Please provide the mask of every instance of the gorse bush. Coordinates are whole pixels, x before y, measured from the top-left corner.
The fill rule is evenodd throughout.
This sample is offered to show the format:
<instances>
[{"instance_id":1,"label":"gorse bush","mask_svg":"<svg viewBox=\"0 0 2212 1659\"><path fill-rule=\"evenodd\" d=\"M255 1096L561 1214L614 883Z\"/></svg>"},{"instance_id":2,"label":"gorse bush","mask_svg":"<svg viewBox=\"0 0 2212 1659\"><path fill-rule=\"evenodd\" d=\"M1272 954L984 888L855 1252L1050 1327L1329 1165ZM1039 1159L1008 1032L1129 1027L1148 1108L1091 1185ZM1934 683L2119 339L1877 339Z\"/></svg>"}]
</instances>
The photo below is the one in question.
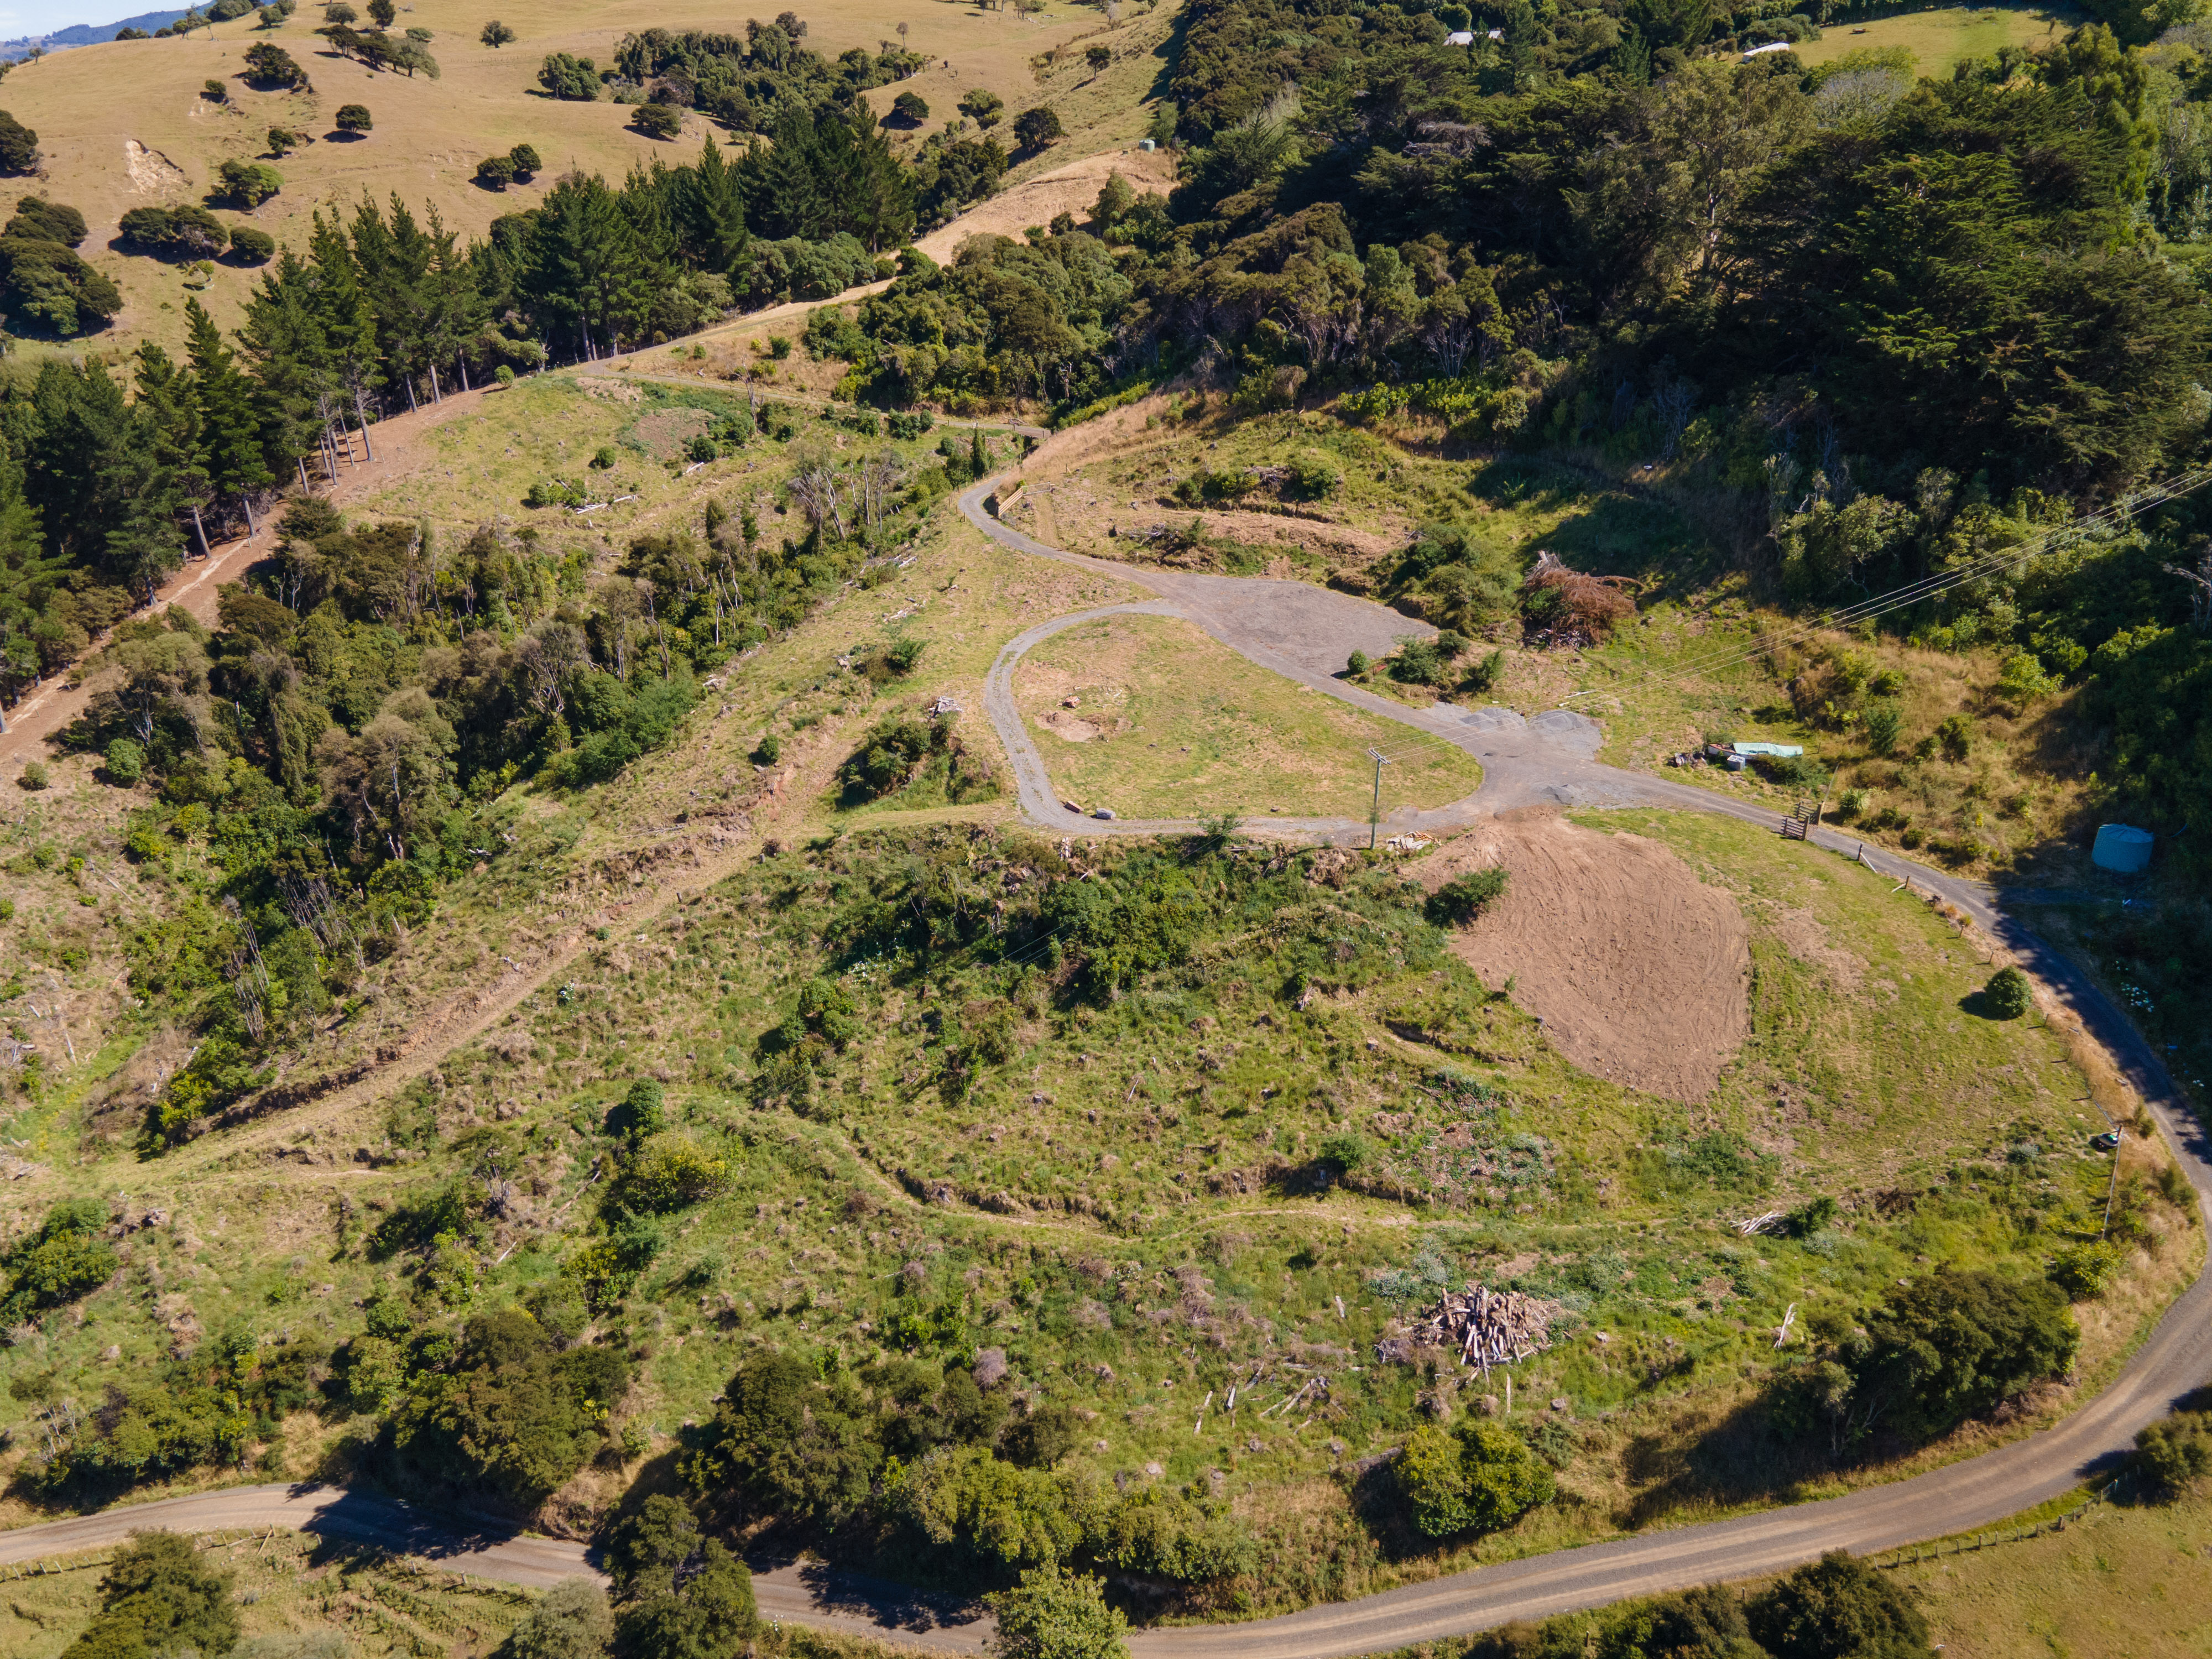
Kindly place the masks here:
<instances>
[{"instance_id":1,"label":"gorse bush","mask_svg":"<svg viewBox=\"0 0 2212 1659\"><path fill-rule=\"evenodd\" d=\"M1528 1509L1551 1500L1555 1490L1551 1472L1522 1440L1502 1426L1482 1419L1468 1419L1451 1427L1428 1425L1414 1430L1394 1469L1416 1528L1431 1537L1443 1538L1470 1531L1492 1531L1509 1525Z\"/></svg>"}]
</instances>

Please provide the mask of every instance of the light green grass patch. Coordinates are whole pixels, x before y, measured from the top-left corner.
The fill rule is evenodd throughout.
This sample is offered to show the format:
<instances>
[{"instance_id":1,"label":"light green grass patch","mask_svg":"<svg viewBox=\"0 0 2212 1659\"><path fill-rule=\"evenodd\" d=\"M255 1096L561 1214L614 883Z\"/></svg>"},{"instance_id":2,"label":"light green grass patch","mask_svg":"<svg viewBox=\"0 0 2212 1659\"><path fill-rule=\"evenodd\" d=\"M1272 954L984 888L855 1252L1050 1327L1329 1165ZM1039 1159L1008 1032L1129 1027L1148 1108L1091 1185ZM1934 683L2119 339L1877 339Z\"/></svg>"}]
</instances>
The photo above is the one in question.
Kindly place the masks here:
<instances>
[{"instance_id":1,"label":"light green grass patch","mask_svg":"<svg viewBox=\"0 0 2212 1659\"><path fill-rule=\"evenodd\" d=\"M2075 23L2067 14L2050 7L1949 8L1918 12L1856 24L1834 23L1826 27L1819 40L1798 44L1795 54L1809 68L1859 51L1904 46L1914 54L1918 75L1927 78L1945 79L1959 62L1968 58L1993 58L2001 47L2052 43Z\"/></svg>"},{"instance_id":2,"label":"light green grass patch","mask_svg":"<svg viewBox=\"0 0 2212 1659\"><path fill-rule=\"evenodd\" d=\"M1479 788L1481 769L1471 757L1441 745L1411 745L1403 730L1253 665L1181 619L1142 616L1104 617L1061 633L1032 650L1015 672L1016 697L1062 796L1086 805L1103 805L1127 817L1194 817L1228 811L1249 815L1366 817L1372 798L1371 746L1411 751L1387 773L1383 807L1443 805Z\"/></svg>"}]
</instances>

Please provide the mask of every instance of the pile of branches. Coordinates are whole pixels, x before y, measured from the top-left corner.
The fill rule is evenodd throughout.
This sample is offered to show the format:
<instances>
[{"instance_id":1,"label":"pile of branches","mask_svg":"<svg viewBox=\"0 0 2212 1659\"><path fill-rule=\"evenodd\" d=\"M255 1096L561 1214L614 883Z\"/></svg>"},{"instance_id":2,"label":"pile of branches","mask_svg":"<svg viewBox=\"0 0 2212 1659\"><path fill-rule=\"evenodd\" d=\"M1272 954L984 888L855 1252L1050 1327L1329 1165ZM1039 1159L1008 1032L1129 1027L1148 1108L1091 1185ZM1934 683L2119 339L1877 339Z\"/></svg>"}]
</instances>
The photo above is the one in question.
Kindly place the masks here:
<instances>
[{"instance_id":1,"label":"pile of branches","mask_svg":"<svg viewBox=\"0 0 2212 1659\"><path fill-rule=\"evenodd\" d=\"M1521 587L1523 596L1547 589L1558 594L1556 606L1541 633L1549 641L1565 644L1593 644L1621 619L1635 613L1633 593L1639 585L1628 577L1595 577L1571 569L1553 552L1544 549Z\"/></svg>"},{"instance_id":2,"label":"pile of branches","mask_svg":"<svg viewBox=\"0 0 2212 1659\"><path fill-rule=\"evenodd\" d=\"M1437 1303L1408 1327L1384 1337L1376 1346L1376 1357L1386 1362L1413 1363L1424 1350L1453 1349L1461 1364L1478 1366L1486 1376L1492 1366L1519 1363L1549 1347L1551 1326L1562 1311L1559 1303L1513 1291L1492 1291L1470 1282L1463 1293L1445 1292Z\"/></svg>"}]
</instances>

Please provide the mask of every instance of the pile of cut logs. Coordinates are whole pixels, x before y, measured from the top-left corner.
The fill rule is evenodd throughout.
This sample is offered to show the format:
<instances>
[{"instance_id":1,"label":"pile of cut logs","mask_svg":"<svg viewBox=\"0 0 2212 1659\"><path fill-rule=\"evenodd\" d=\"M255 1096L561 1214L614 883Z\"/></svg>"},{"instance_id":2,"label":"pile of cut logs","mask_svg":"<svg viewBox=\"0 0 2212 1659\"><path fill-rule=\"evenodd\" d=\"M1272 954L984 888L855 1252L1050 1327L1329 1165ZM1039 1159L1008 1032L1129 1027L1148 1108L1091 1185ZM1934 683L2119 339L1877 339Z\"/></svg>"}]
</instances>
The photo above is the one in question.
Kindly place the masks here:
<instances>
[{"instance_id":1,"label":"pile of cut logs","mask_svg":"<svg viewBox=\"0 0 2212 1659\"><path fill-rule=\"evenodd\" d=\"M1387 1361L1412 1362L1419 1349L1455 1350L1460 1364L1476 1365L1486 1375L1492 1367L1520 1362L1550 1346L1550 1325L1561 1310L1558 1303L1513 1291L1494 1291L1469 1282L1463 1294L1448 1291L1412 1326L1383 1339L1376 1346L1377 1358Z\"/></svg>"}]
</instances>

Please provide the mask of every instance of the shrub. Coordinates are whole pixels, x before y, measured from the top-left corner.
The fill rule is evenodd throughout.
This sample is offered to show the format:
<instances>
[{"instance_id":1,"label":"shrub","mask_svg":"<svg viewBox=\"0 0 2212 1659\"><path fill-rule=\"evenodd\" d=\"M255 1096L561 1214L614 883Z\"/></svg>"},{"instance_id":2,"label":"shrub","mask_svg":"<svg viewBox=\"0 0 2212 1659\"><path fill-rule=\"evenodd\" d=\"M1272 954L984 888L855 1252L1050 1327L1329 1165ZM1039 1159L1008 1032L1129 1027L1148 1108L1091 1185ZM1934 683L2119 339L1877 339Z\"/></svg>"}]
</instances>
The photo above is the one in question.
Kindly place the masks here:
<instances>
[{"instance_id":1,"label":"shrub","mask_svg":"<svg viewBox=\"0 0 2212 1659\"><path fill-rule=\"evenodd\" d=\"M252 265L264 264L273 257L277 246L274 236L255 227L238 226L230 230L230 255L240 263Z\"/></svg>"},{"instance_id":2,"label":"shrub","mask_svg":"<svg viewBox=\"0 0 2212 1659\"><path fill-rule=\"evenodd\" d=\"M229 229L205 209L188 205L172 209L149 207L131 209L122 215L118 228L125 244L158 257L175 260L210 259L222 253L229 244Z\"/></svg>"},{"instance_id":3,"label":"shrub","mask_svg":"<svg viewBox=\"0 0 2212 1659\"><path fill-rule=\"evenodd\" d=\"M2130 1465L2148 1496L2169 1499L2185 1494L2212 1467L2212 1431L2204 1414L2182 1413L2139 1431Z\"/></svg>"},{"instance_id":4,"label":"shrub","mask_svg":"<svg viewBox=\"0 0 2212 1659\"><path fill-rule=\"evenodd\" d=\"M246 78L255 85L296 88L304 84L308 77L300 64L288 52L273 43L263 41L249 46L245 54Z\"/></svg>"},{"instance_id":5,"label":"shrub","mask_svg":"<svg viewBox=\"0 0 2212 1659\"><path fill-rule=\"evenodd\" d=\"M240 1638L239 1616L231 1596L231 1577L204 1566L192 1539L167 1531L140 1531L117 1549L98 1586L102 1607L91 1623L64 1652L64 1659L136 1659L136 1656L197 1651L215 1656L229 1652Z\"/></svg>"},{"instance_id":6,"label":"shrub","mask_svg":"<svg viewBox=\"0 0 2212 1659\"><path fill-rule=\"evenodd\" d=\"M1003 118L1004 101L995 94L981 88L969 91L959 101L957 107L963 114L975 121L979 130L987 131Z\"/></svg>"},{"instance_id":7,"label":"shrub","mask_svg":"<svg viewBox=\"0 0 2212 1659\"><path fill-rule=\"evenodd\" d=\"M291 129L273 125L267 130L266 138L270 152L279 158L287 156L307 142L307 136Z\"/></svg>"},{"instance_id":8,"label":"shrub","mask_svg":"<svg viewBox=\"0 0 2212 1659\"><path fill-rule=\"evenodd\" d=\"M1864 712L1862 726L1869 751L1885 757L1893 752L1899 738L1901 721L1900 709L1895 702L1883 700L1871 702Z\"/></svg>"},{"instance_id":9,"label":"shrub","mask_svg":"<svg viewBox=\"0 0 2212 1659\"><path fill-rule=\"evenodd\" d=\"M40 155L37 132L21 124L6 111L0 111L0 173L19 173L34 171L40 164Z\"/></svg>"},{"instance_id":10,"label":"shrub","mask_svg":"<svg viewBox=\"0 0 2212 1659\"><path fill-rule=\"evenodd\" d=\"M602 1659L612 1643L616 1630L605 1591L588 1578L577 1577L562 1580L546 1591L514 1627L502 1650L505 1659Z\"/></svg>"},{"instance_id":11,"label":"shrub","mask_svg":"<svg viewBox=\"0 0 2212 1659\"><path fill-rule=\"evenodd\" d=\"M33 761L26 763L18 775L18 785L23 790L34 792L47 789L50 781L47 769L42 763Z\"/></svg>"},{"instance_id":12,"label":"shrub","mask_svg":"<svg viewBox=\"0 0 2212 1659\"><path fill-rule=\"evenodd\" d=\"M373 117L367 106L358 103L343 105L337 112L333 120L338 130L349 133L365 133L373 130Z\"/></svg>"},{"instance_id":13,"label":"shrub","mask_svg":"<svg viewBox=\"0 0 2212 1659\"><path fill-rule=\"evenodd\" d=\"M1002 1659L1126 1659L1126 1619L1104 1601L1101 1578L1066 1571L1055 1562L1024 1571L1017 1588L988 1597L999 1620L995 1650Z\"/></svg>"},{"instance_id":14,"label":"shrub","mask_svg":"<svg viewBox=\"0 0 2212 1659\"><path fill-rule=\"evenodd\" d=\"M1971 720L1962 714L1953 714L1936 728L1936 739L1946 758L1954 763L1961 763L1969 758L1972 750L1972 731Z\"/></svg>"},{"instance_id":15,"label":"shrub","mask_svg":"<svg viewBox=\"0 0 2212 1659\"><path fill-rule=\"evenodd\" d=\"M109 743L105 753L105 770L110 781L125 787L133 786L142 780L144 770L145 757L143 748L135 739L118 738Z\"/></svg>"},{"instance_id":16,"label":"shrub","mask_svg":"<svg viewBox=\"0 0 2212 1659\"><path fill-rule=\"evenodd\" d=\"M106 1282L119 1266L119 1257L101 1234L107 1220L104 1206L88 1199L56 1204L39 1230L10 1247L0 1260L0 1271L5 1273L5 1297L0 1297L0 1322L14 1325L46 1310L78 1300Z\"/></svg>"},{"instance_id":17,"label":"shrub","mask_svg":"<svg viewBox=\"0 0 2212 1659\"><path fill-rule=\"evenodd\" d=\"M726 1189L729 1178L726 1163L679 1136L663 1136L650 1141L632 1158L618 1179L613 1194L616 1203L635 1213L668 1213L704 1201Z\"/></svg>"},{"instance_id":18,"label":"shrub","mask_svg":"<svg viewBox=\"0 0 2212 1659\"><path fill-rule=\"evenodd\" d=\"M2101 1296L2119 1268L2119 1255L2112 1244L2103 1240L2089 1240L2061 1249L2048 1272L2048 1278L2073 1302L2088 1301Z\"/></svg>"},{"instance_id":19,"label":"shrub","mask_svg":"<svg viewBox=\"0 0 2212 1659\"><path fill-rule=\"evenodd\" d=\"M480 42L488 48L498 49L518 39L516 32L510 27L497 20L491 20L483 24L479 35Z\"/></svg>"},{"instance_id":20,"label":"shrub","mask_svg":"<svg viewBox=\"0 0 2212 1659\"><path fill-rule=\"evenodd\" d=\"M1 237L52 242L73 249L80 245L88 232L83 216L75 208L49 202L39 197L25 197L17 202L13 214L0 231Z\"/></svg>"},{"instance_id":21,"label":"shrub","mask_svg":"<svg viewBox=\"0 0 2212 1659\"><path fill-rule=\"evenodd\" d=\"M1911 1438L1925 1439L1947 1431L2034 1382L2061 1375L2071 1365L2079 1340L2079 1331L2059 1290L2045 1280L2011 1280L1989 1272L1944 1268L1895 1290L1867 1323L1869 1340L1847 1363L1852 1375L1851 1413L1858 1433L1884 1425Z\"/></svg>"},{"instance_id":22,"label":"shrub","mask_svg":"<svg viewBox=\"0 0 2212 1659\"><path fill-rule=\"evenodd\" d=\"M540 170L543 165L541 156L532 145L524 142L514 146L508 154L508 159L513 164L514 178L526 182Z\"/></svg>"},{"instance_id":23,"label":"shrub","mask_svg":"<svg viewBox=\"0 0 2212 1659\"><path fill-rule=\"evenodd\" d=\"M1832 1552L1819 1562L1797 1570L1752 1599L1746 1613L1753 1638L1776 1659L1918 1659L1931 1653L1927 1624L1900 1586L1843 1552Z\"/></svg>"},{"instance_id":24,"label":"shrub","mask_svg":"<svg viewBox=\"0 0 2212 1659\"><path fill-rule=\"evenodd\" d=\"M1365 674L1370 666L1370 660L1364 651L1355 649L1347 656L1346 674L1356 677Z\"/></svg>"},{"instance_id":25,"label":"shrub","mask_svg":"<svg viewBox=\"0 0 2212 1659\"><path fill-rule=\"evenodd\" d=\"M1307 450L1293 457L1287 467L1286 492L1301 500L1320 500L1334 495L1342 485L1342 471L1322 454Z\"/></svg>"},{"instance_id":26,"label":"shrub","mask_svg":"<svg viewBox=\"0 0 2212 1659\"><path fill-rule=\"evenodd\" d=\"M1508 883L1508 872L1502 867L1495 866L1473 872L1444 883L1427 898L1424 911L1431 921L1439 926L1466 923L1478 915L1485 906L1502 894Z\"/></svg>"},{"instance_id":27,"label":"shrub","mask_svg":"<svg viewBox=\"0 0 2212 1659\"><path fill-rule=\"evenodd\" d=\"M1012 130L1018 147L1026 150L1040 149L1064 137L1064 130L1057 114L1048 105L1039 105L1025 110L1015 118Z\"/></svg>"},{"instance_id":28,"label":"shrub","mask_svg":"<svg viewBox=\"0 0 2212 1659\"><path fill-rule=\"evenodd\" d=\"M768 338L769 354L773 361L782 361L787 359L792 352L794 342L788 337L772 333Z\"/></svg>"},{"instance_id":29,"label":"shrub","mask_svg":"<svg viewBox=\"0 0 2212 1659\"><path fill-rule=\"evenodd\" d=\"M220 79L210 78L204 82L201 95L206 100L220 104L228 103L228 88L226 83Z\"/></svg>"},{"instance_id":30,"label":"shrub","mask_svg":"<svg viewBox=\"0 0 2212 1659\"><path fill-rule=\"evenodd\" d=\"M780 738L772 734L763 736L752 752L750 759L757 765L772 766L779 763L781 750Z\"/></svg>"},{"instance_id":31,"label":"shrub","mask_svg":"<svg viewBox=\"0 0 2212 1659\"><path fill-rule=\"evenodd\" d=\"M2000 1018L2015 1018L2026 1014L2032 1005L2032 985L2027 975L2017 967L2007 966L1994 974L1984 987L1983 994L1986 1006L1994 1016Z\"/></svg>"},{"instance_id":32,"label":"shrub","mask_svg":"<svg viewBox=\"0 0 2212 1659\"><path fill-rule=\"evenodd\" d=\"M593 101L599 96L600 82L593 59L557 52L545 55L538 76L540 86L556 99L575 101Z\"/></svg>"},{"instance_id":33,"label":"shrub","mask_svg":"<svg viewBox=\"0 0 2212 1659\"><path fill-rule=\"evenodd\" d=\"M1443 683L1448 677L1448 665L1431 640L1412 639L1402 644L1389 664L1390 678L1406 684L1432 686Z\"/></svg>"},{"instance_id":34,"label":"shrub","mask_svg":"<svg viewBox=\"0 0 2212 1659\"><path fill-rule=\"evenodd\" d=\"M1414 1525L1428 1537L1444 1538L1474 1530L1493 1531L1510 1524L1528 1509L1551 1500L1556 1490L1551 1471L1519 1437L1490 1421L1470 1419L1451 1427L1426 1425L1413 1431L1395 1468Z\"/></svg>"},{"instance_id":35,"label":"shrub","mask_svg":"<svg viewBox=\"0 0 2212 1659\"><path fill-rule=\"evenodd\" d=\"M432 1480L483 1489L518 1507L532 1506L572 1476L604 1441L605 1413L629 1389L629 1366L619 1351L605 1346L576 1347L556 1354L551 1335L521 1310L510 1308L472 1317L465 1328L454 1370L441 1390L406 1397L392 1418L393 1446L403 1461Z\"/></svg>"},{"instance_id":36,"label":"shrub","mask_svg":"<svg viewBox=\"0 0 2212 1659\"><path fill-rule=\"evenodd\" d=\"M666 140L672 139L679 135L682 125L681 111L671 106L650 102L636 106L630 123L634 129L648 137Z\"/></svg>"},{"instance_id":37,"label":"shrub","mask_svg":"<svg viewBox=\"0 0 2212 1659\"><path fill-rule=\"evenodd\" d=\"M1370 1160L1371 1151L1365 1140L1355 1133L1346 1131L1332 1133L1321 1141L1316 1150L1316 1163L1332 1175L1340 1178L1355 1172Z\"/></svg>"},{"instance_id":38,"label":"shrub","mask_svg":"<svg viewBox=\"0 0 2212 1659\"><path fill-rule=\"evenodd\" d=\"M1504 652L1501 648L1492 650L1478 659L1463 675L1462 684L1468 690L1479 692L1492 690L1503 675L1504 665Z\"/></svg>"},{"instance_id":39,"label":"shrub","mask_svg":"<svg viewBox=\"0 0 2212 1659\"><path fill-rule=\"evenodd\" d=\"M219 194L246 210L252 210L280 192L283 183L282 175L271 165L247 161L228 160L222 163L218 171Z\"/></svg>"},{"instance_id":40,"label":"shrub","mask_svg":"<svg viewBox=\"0 0 2212 1659\"><path fill-rule=\"evenodd\" d=\"M481 159L476 167L474 175L477 183L502 192L516 176L516 169L510 155L501 155Z\"/></svg>"}]
</instances>

